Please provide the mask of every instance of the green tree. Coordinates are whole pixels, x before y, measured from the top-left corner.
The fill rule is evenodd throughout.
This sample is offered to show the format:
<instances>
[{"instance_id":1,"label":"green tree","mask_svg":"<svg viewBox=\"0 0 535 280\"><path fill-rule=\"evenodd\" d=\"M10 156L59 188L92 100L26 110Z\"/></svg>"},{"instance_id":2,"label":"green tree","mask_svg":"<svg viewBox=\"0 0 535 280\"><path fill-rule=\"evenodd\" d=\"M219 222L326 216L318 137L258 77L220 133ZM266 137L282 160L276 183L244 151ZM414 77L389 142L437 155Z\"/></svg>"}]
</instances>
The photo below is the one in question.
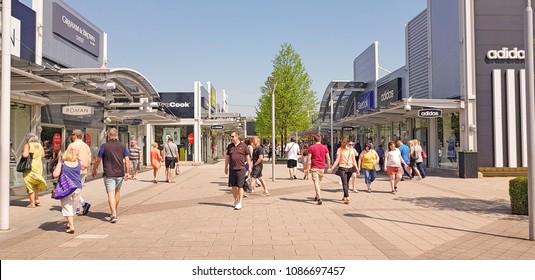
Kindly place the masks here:
<instances>
[{"instance_id":1,"label":"green tree","mask_svg":"<svg viewBox=\"0 0 535 280\"><path fill-rule=\"evenodd\" d=\"M317 108L317 100L314 91L310 89L312 81L302 63L300 55L295 51L291 44L286 43L281 46L281 49L273 60L273 70L271 74L271 78L267 78L264 85L260 88L262 94L259 100L257 109L256 128L257 134L262 137L271 138L272 114L272 93L275 86L275 113L276 135L280 137L280 142L283 146L289 133L303 131L309 129L312 124L310 116L310 112Z\"/></svg>"}]
</instances>

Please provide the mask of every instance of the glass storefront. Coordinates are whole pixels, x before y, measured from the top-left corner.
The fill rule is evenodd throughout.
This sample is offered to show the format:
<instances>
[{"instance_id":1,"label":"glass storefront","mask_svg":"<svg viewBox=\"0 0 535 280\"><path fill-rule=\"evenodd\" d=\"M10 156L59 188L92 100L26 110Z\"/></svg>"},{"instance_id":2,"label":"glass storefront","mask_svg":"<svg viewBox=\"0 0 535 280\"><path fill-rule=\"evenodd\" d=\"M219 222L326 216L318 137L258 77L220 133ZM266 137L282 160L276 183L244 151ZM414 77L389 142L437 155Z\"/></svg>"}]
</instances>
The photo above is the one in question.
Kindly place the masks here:
<instances>
[{"instance_id":1,"label":"glass storefront","mask_svg":"<svg viewBox=\"0 0 535 280\"><path fill-rule=\"evenodd\" d=\"M32 106L25 104L11 102L11 107L10 112L11 116L10 121L10 145L11 149L10 162L10 186L19 186L24 185L22 174L16 171L16 165L22 153L25 135L31 130L31 122Z\"/></svg>"},{"instance_id":2,"label":"glass storefront","mask_svg":"<svg viewBox=\"0 0 535 280\"><path fill-rule=\"evenodd\" d=\"M194 150L193 143L193 134L194 126L155 126L154 129L155 142L156 142L162 147L166 142L167 136L171 136L173 139L173 143L177 144L179 151L179 156L181 161L193 161L193 154Z\"/></svg>"},{"instance_id":3,"label":"glass storefront","mask_svg":"<svg viewBox=\"0 0 535 280\"><path fill-rule=\"evenodd\" d=\"M449 168L454 169L458 168L457 156L460 145L459 138L460 140L459 117L459 112L446 114L441 118L437 118L437 123L438 137L437 141L438 145L438 166L442 168Z\"/></svg>"}]
</instances>

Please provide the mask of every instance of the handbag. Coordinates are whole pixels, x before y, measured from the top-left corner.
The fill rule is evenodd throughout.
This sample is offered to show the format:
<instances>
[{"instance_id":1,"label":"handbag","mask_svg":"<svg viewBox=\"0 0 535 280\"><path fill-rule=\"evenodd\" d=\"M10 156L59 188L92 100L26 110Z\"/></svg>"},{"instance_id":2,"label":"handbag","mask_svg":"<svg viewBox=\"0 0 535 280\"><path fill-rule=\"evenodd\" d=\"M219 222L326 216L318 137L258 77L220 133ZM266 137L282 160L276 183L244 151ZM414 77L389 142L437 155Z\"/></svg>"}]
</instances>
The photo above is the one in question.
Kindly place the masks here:
<instances>
[{"instance_id":1,"label":"handbag","mask_svg":"<svg viewBox=\"0 0 535 280\"><path fill-rule=\"evenodd\" d=\"M25 172L31 170L31 168L33 157L33 153L29 153L28 157L25 157L27 158L21 156L21 158L16 167L16 171L19 172Z\"/></svg>"},{"instance_id":2,"label":"handbag","mask_svg":"<svg viewBox=\"0 0 535 280\"><path fill-rule=\"evenodd\" d=\"M52 198L57 199L61 199L66 197L73 193L78 187L68 176L63 173L61 173L56 184L54 189L52 192Z\"/></svg>"},{"instance_id":3,"label":"handbag","mask_svg":"<svg viewBox=\"0 0 535 280\"><path fill-rule=\"evenodd\" d=\"M423 159L427 159L427 155L425 151L423 149L421 154Z\"/></svg>"},{"instance_id":4,"label":"handbag","mask_svg":"<svg viewBox=\"0 0 535 280\"><path fill-rule=\"evenodd\" d=\"M168 143L167 147L168 145L169 150L173 157L173 161L175 164L179 162L179 159L177 157L176 158L172 152L171 148L170 147Z\"/></svg>"},{"instance_id":5,"label":"handbag","mask_svg":"<svg viewBox=\"0 0 535 280\"><path fill-rule=\"evenodd\" d=\"M374 164L374 168L376 171L380 171L381 169L381 167L379 163L375 162Z\"/></svg>"}]
</instances>

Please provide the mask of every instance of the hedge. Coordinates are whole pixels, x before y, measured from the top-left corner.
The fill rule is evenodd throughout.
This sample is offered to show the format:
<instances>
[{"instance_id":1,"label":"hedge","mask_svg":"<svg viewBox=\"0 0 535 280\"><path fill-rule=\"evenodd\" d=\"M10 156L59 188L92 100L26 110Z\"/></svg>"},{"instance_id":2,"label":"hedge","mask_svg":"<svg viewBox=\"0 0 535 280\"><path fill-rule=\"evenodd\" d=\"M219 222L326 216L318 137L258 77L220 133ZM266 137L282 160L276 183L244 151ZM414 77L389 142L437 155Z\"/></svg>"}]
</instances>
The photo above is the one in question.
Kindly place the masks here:
<instances>
[{"instance_id":1,"label":"hedge","mask_svg":"<svg viewBox=\"0 0 535 280\"><path fill-rule=\"evenodd\" d=\"M528 215L528 177L518 177L509 181L509 193L511 202L511 206L512 214L519 215Z\"/></svg>"}]
</instances>

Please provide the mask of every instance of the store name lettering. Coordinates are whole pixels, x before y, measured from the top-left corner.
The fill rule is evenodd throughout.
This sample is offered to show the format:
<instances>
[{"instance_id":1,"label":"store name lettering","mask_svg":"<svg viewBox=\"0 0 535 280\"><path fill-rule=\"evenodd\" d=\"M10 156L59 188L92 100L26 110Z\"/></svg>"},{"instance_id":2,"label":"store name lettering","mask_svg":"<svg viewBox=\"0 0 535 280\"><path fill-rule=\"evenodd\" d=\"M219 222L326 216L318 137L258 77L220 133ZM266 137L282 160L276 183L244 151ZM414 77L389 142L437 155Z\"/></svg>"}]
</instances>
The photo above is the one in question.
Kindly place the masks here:
<instances>
[{"instance_id":1,"label":"store name lettering","mask_svg":"<svg viewBox=\"0 0 535 280\"><path fill-rule=\"evenodd\" d=\"M516 59L520 60L525 59L525 51L523 50L518 50L516 47L510 50L506 47L504 47L500 50L489 50L487 53L486 58L492 60L499 60Z\"/></svg>"}]
</instances>

